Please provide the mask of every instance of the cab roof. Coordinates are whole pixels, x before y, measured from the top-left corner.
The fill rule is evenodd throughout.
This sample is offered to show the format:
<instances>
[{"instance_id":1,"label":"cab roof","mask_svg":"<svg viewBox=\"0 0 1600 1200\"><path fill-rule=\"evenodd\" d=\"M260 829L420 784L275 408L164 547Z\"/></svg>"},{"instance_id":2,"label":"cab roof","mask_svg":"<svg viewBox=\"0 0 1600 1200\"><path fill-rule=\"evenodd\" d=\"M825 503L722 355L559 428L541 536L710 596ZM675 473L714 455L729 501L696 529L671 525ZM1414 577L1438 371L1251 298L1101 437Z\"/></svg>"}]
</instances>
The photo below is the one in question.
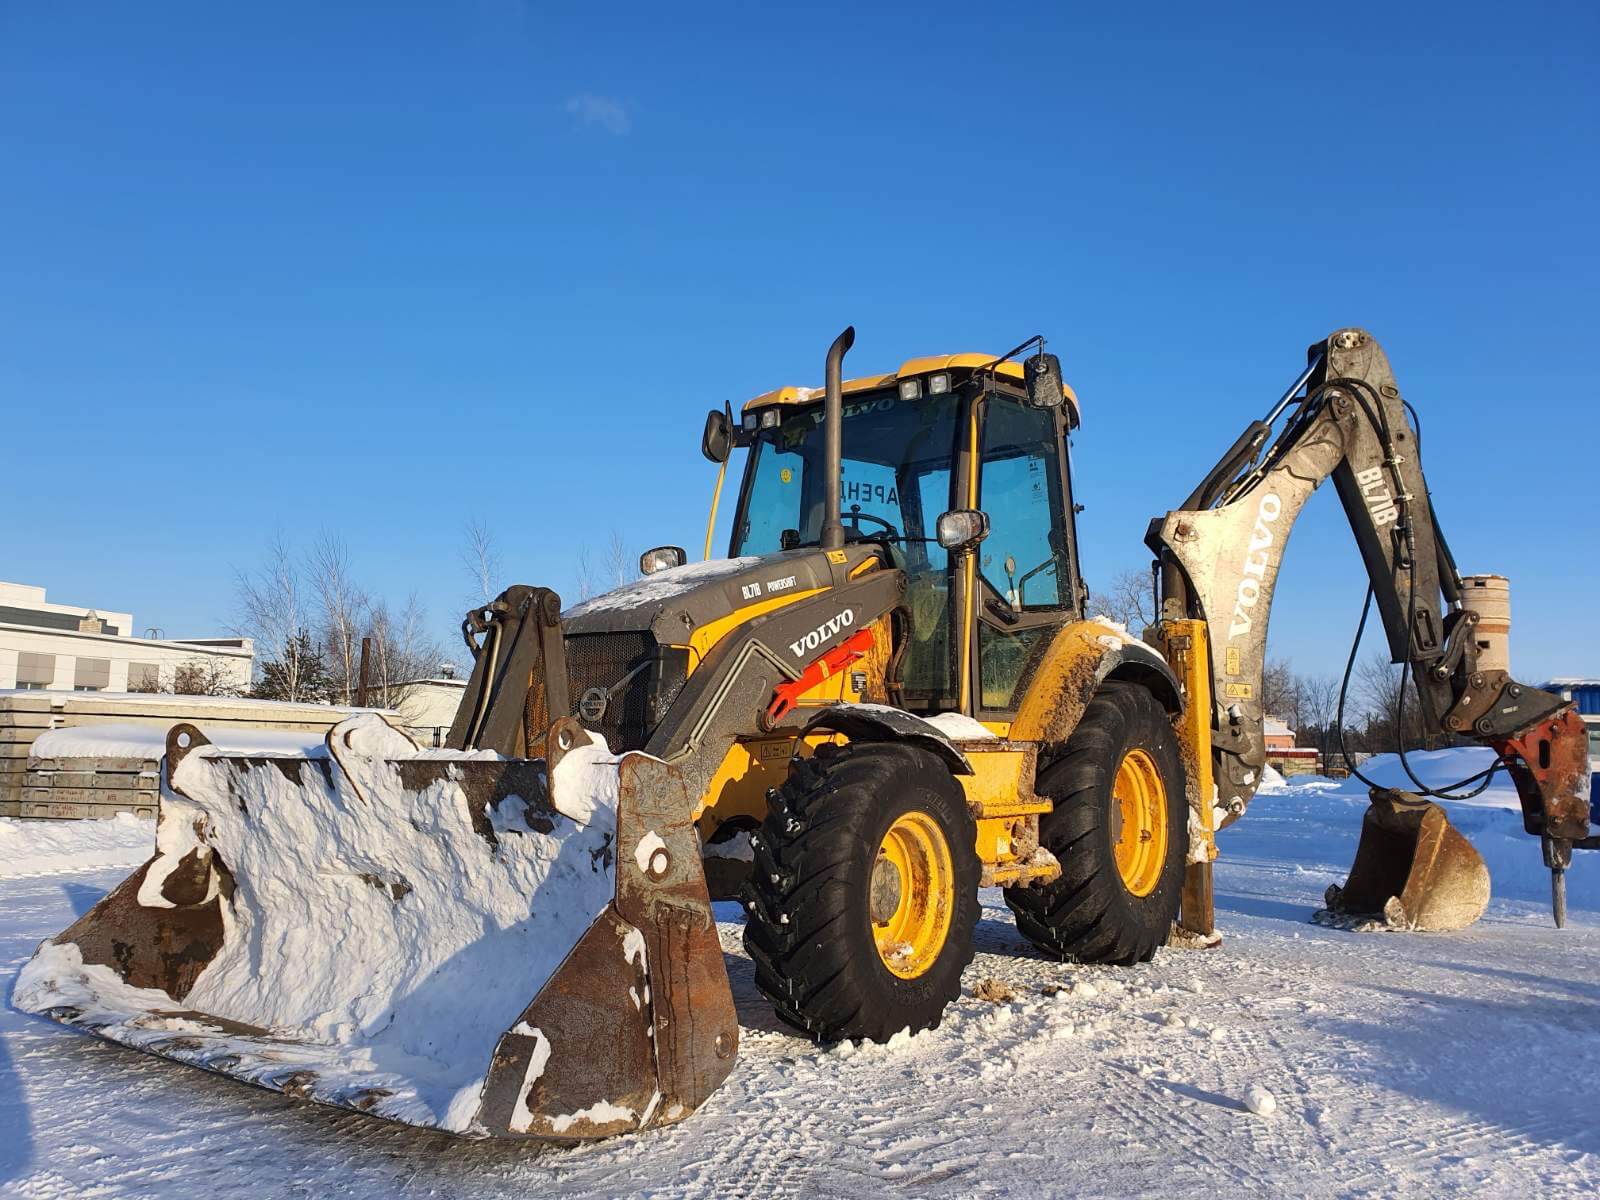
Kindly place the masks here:
<instances>
[{"instance_id":1,"label":"cab roof","mask_svg":"<svg viewBox=\"0 0 1600 1200\"><path fill-rule=\"evenodd\" d=\"M934 374L944 371L970 371L993 364L995 355L968 352L948 355L918 357L906 361L893 373L860 377L841 382L843 395L892 385L903 379ZM744 404L743 411L747 412L776 405L798 405L819 401L823 395L822 387L813 388L786 386L759 395ZM1020 382L1023 378L1022 363L1008 360L994 367L996 374ZM1066 395L1073 406L1077 407L1077 397L1070 387L1065 387Z\"/></svg>"}]
</instances>

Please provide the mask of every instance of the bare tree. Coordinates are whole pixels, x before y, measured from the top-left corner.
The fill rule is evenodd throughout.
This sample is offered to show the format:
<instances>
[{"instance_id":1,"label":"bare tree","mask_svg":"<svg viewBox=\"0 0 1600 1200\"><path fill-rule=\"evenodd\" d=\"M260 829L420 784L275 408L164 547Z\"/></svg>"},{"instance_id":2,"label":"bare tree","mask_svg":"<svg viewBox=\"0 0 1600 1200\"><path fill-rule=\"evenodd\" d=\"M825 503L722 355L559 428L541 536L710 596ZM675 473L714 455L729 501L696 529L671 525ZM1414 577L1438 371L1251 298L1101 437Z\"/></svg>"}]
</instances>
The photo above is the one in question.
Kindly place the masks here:
<instances>
[{"instance_id":1,"label":"bare tree","mask_svg":"<svg viewBox=\"0 0 1600 1200\"><path fill-rule=\"evenodd\" d=\"M1352 688L1365 716L1368 736L1384 749L1392 751L1398 740L1401 695L1399 670L1383 656L1375 654L1357 665Z\"/></svg>"},{"instance_id":2,"label":"bare tree","mask_svg":"<svg viewBox=\"0 0 1600 1200\"><path fill-rule=\"evenodd\" d=\"M322 637L334 680L335 698L345 705L352 703L356 691L361 627L365 620L368 601L351 576L348 551L342 540L332 533L324 533L308 555L308 567L321 609Z\"/></svg>"},{"instance_id":3,"label":"bare tree","mask_svg":"<svg viewBox=\"0 0 1600 1200\"><path fill-rule=\"evenodd\" d=\"M398 612L359 586L352 571L347 548L336 535L324 534L305 558L298 557L280 537L271 547L268 564L258 576L239 574L239 594L243 619L239 631L257 637L262 654L255 693L272 699L352 704L359 688L362 639L371 639L369 662L369 702L381 707L397 708L417 681L433 676L444 656L437 642L427 635L427 620L414 594ZM477 543L484 572L478 579L492 588L493 550L486 536Z\"/></svg>"},{"instance_id":4,"label":"bare tree","mask_svg":"<svg viewBox=\"0 0 1600 1200\"><path fill-rule=\"evenodd\" d=\"M638 577L637 556L630 556L620 532L613 528L610 534L604 569L607 589L621 586Z\"/></svg>"},{"instance_id":5,"label":"bare tree","mask_svg":"<svg viewBox=\"0 0 1600 1200\"><path fill-rule=\"evenodd\" d=\"M500 581L501 562L498 547L486 522L475 518L464 527L461 562L472 581L474 603L488 604L503 590Z\"/></svg>"},{"instance_id":6,"label":"bare tree","mask_svg":"<svg viewBox=\"0 0 1600 1200\"><path fill-rule=\"evenodd\" d=\"M268 546L265 565L257 572L236 571L236 592L239 620L233 631L254 638L256 645L269 653L278 653L276 690L284 700L299 701L311 698L306 691L320 675L320 661L311 661L314 654L309 638L302 637L308 625L300 563L280 534Z\"/></svg>"},{"instance_id":7,"label":"bare tree","mask_svg":"<svg viewBox=\"0 0 1600 1200\"><path fill-rule=\"evenodd\" d=\"M589 548L585 546L579 549L577 557L577 575L578 597L580 601L589 599L599 591L596 573Z\"/></svg>"},{"instance_id":8,"label":"bare tree","mask_svg":"<svg viewBox=\"0 0 1600 1200\"><path fill-rule=\"evenodd\" d=\"M603 557L597 562L590 547L580 547L577 557L577 581L580 600L588 599L597 594L624 585L638 577L637 558L630 555L620 532L613 528Z\"/></svg>"},{"instance_id":9,"label":"bare tree","mask_svg":"<svg viewBox=\"0 0 1600 1200\"><path fill-rule=\"evenodd\" d=\"M1297 678L1288 659L1269 659L1263 665L1261 699L1263 713L1279 718L1297 729L1301 720L1297 687Z\"/></svg>"},{"instance_id":10,"label":"bare tree","mask_svg":"<svg viewBox=\"0 0 1600 1200\"><path fill-rule=\"evenodd\" d=\"M1307 737L1324 755L1336 750L1336 740L1332 734L1336 718L1339 683L1337 678L1325 675L1311 676L1296 676L1295 684L1304 745Z\"/></svg>"},{"instance_id":11,"label":"bare tree","mask_svg":"<svg viewBox=\"0 0 1600 1200\"><path fill-rule=\"evenodd\" d=\"M1154 590L1150 571L1130 568L1118 571L1112 578L1107 591L1090 593L1089 612L1095 615L1104 615L1122 624L1136 637L1142 636L1145 629L1155 622Z\"/></svg>"},{"instance_id":12,"label":"bare tree","mask_svg":"<svg viewBox=\"0 0 1600 1200\"><path fill-rule=\"evenodd\" d=\"M439 645L426 635L426 620L414 594L397 615L392 615L386 603L380 601L370 606L363 636L371 638L369 703L385 708L402 709L418 681L431 677L437 669L443 655Z\"/></svg>"},{"instance_id":13,"label":"bare tree","mask_svg":"<svg viewBox=\"0 0 1600 1200\"><path fill-rule=\"evenodd\" d=\"M1387 655L1380 651L1357 666L1354 679L1356 695L1364 704L1368 720L1366 733L1370 749L1380 753L1393 751L1403 744L1405 748L1435 748L1448 744L1448 740L1440 731L1424 728L1419 698L1414 678L1407 678L1402 689L1402 668L1388 661Z\"/></svg>"}]
</instances>

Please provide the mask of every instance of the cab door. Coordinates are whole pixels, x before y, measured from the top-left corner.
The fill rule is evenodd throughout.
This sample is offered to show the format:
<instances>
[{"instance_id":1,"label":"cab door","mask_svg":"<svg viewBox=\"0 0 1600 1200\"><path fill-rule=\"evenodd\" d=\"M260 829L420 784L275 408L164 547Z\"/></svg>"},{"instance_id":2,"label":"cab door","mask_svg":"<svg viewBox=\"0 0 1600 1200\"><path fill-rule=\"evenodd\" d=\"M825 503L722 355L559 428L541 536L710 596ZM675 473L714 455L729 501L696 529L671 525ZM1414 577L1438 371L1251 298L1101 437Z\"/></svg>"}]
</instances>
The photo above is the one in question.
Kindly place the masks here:
<instances>
[{"instance_id":1,"label":"cab door","mask_svg":"<svg viewBox=\"0 0 1600 1200\"><path fill-rule=\"evenodd\" d=\"M1032 669L1056 629L1077 615L1079 592L1061 409L1035 409L1009 390L990 389L979 402L976 505L989 515L990 532L971 557L971 615L966 642L970 663L962 710L980 719L1007 720L1013 716Z\"/></svg>"}]
</instances>

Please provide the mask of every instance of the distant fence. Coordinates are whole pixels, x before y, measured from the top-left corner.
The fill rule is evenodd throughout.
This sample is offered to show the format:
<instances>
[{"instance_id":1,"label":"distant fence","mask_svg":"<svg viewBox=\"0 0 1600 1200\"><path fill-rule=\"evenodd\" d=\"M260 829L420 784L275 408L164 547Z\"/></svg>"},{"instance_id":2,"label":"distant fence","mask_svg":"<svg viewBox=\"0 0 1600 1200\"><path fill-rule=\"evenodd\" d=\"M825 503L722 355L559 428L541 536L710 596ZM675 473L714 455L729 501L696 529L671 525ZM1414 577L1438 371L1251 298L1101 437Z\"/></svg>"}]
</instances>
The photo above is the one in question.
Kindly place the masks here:
<instances>
[{"instance_id":1,"label":"distant fence","mask_svg":"<svg viewBox=\"0 0 1600 1200\"><path fill-rule=\"evenodd\" d=\"M0 817L80 818L109 816L121 811L154 816L158 796L159 762L166 731L178 722L191 722L223 745L232 737L249 741L248 731L304 732L309 743L356 710L342 707L224 698L121 693L78 693L35 691L0 692ZM54 739L66 752L33 755L34 742L50 730L95 729L106 738ZM383 715L398 722L398 714L384 710Z\"/></svg>"},{"instance_id":2,"label":"distant fence","mask_svg":"<svg viewBox=\"0 0 1600 1200\"><path fill-rule=\"evenodd\" d=\"M1268 748L1266 752L1267 764L1286 777L1297 775L1318 773L1322 770L1321 756L1315 748Z\"/></svg>"}]
</instances>

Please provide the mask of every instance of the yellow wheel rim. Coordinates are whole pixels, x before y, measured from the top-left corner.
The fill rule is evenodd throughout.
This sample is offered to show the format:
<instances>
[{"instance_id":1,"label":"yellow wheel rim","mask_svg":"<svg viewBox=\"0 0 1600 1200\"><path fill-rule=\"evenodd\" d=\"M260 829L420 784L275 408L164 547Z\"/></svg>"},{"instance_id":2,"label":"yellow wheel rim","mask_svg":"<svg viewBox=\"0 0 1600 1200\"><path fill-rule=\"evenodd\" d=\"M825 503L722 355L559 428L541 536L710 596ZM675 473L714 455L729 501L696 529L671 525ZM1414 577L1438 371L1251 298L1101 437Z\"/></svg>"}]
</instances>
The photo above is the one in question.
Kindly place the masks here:
<instances>
[{"instance_id":1,"label":"yellow wheel rim","mask_svg":"<svg viewBox=\"0 0 1600 1200\"><path fill-rule=\"evenodd\" d=\"M952 852L937 822L925 812L913 811L898 817L881 840L869 883L869 911L876 948L885 967L898 978L912 979L927 971L938 958L944 946L950 926L955 875Z\"/></svg>"},{"instance_id":2,"label":"yellow wheel rim","mask_svg":"<svg viewBox=\"0 0 1600 1200\"><path fill-rule=\"evenodd\" d=\"M1152 757L1142 749L1134 749L1127 752L1118 766L1113 785L1114 812L1116 824L1113 830L1115 863L1124 887L1133 895L1142 897L1151 893L1159 880L1167 856L1168 836L1167 795L1162 777Z\"/></svg>"}]
</instances>

